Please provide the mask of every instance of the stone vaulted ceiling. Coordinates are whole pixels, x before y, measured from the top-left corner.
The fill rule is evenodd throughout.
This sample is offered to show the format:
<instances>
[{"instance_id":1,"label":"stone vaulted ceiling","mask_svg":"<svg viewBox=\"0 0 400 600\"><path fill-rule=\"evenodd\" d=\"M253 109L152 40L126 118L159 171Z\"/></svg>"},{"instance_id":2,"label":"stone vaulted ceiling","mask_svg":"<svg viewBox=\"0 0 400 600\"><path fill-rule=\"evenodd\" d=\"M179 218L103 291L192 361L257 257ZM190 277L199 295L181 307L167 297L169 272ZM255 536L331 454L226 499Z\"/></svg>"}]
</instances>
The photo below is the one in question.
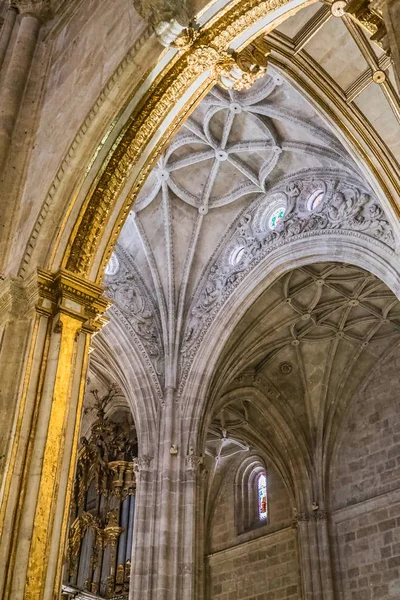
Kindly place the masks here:
<instances>
[{"instance_id":1,"label":"stone vaulted ceiling","mask_svg":"<svg viewBox=\"0 0 400 600\"><path fill-rule=\"evenodd\" d=\"M400 342L400 303L394 294L375 276L357 267L338 263L320 263L293 270L282 276L261 295L241 320L225 349L218 371L218 376L226 388L243 380L263 381L263 389L273 398L275 394L293 415L300 426L305 439L312 444L314 431L337 411L341 417L347 403L358 388L372 373L378 362Z\"/></svg>"},{"instance_id":2,"label":"stone vaulted ceiling","mask_svg":"<svg viewBox=\"0 0 400 600\"><path fill-rule=\"evenodd\" d=\"M322 234L354 232L390 249L394 247L393 231L381 207L350 157L311 106L277 71L271 70L268 75L244 92L227 91L216 87L206 96L169 145L148 179L125 225L106 272L105 283L114 302L110 324L105 331L120 327L139 353L146 369L151 372L152 384L161 398L165 386L182 387L205 332L226 300L256 265L261 263L275 248L292 240L318 233Z\"/></svg>"},{"instance_id":3,"label":"stone vaulted ceiling","mask_svg":"<svg viewBox=\"0 0 400 600\"><path fill-rule=\"evenodd\" d=\"M332 262L315 264L291 270L273 283L254 303L234 330L215 370L213 397L217 398L214 415L209 418L206 436L206 461L215 496L224 473L240 457L262 453L268 461L271 456L290 487L301 471L313 472L324 461L330 461L337 436L352 398L372 382L381 362L389 360L400 343L400 301L379 279L358 267Z\"/></svg>"},{"instance_id":4,"label":"stone vaulted ceiling","mask_svg":"<svg viewBox=\"0 0 400 600\"><path fill-rule=\"evenodd\" d=\"M400 157L400 104L398 84L395 77L390 57L381 46L371 40L371 35L343 11L343 2L317 2L302 10L279 26L266 39L279 57L278 62L288 63L295 72L310 72L313 79L318 78L320 87L329 87L330 93L347 106L355 121L364 120L368 128L379 138L380 150L383 154L392 154L391 159L398 173ZM379 1L371 4L379 6Z\"/></svg>"}]
</instances>

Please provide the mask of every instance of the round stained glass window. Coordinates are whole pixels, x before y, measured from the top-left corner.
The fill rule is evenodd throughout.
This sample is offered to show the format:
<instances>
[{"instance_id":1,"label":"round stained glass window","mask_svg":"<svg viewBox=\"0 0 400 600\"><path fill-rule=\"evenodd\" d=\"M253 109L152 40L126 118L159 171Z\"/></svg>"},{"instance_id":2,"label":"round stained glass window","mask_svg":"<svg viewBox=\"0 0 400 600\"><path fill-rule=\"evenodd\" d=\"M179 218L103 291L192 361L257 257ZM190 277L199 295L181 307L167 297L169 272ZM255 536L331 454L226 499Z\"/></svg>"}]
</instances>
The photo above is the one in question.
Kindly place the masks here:
<instances>
[{"instance_id":1,"label":"round stained glass window","mask_svg":"<svg viewBox=\"0 0 400 600\"><path fill-rule=\"evenodd\" d=\"M230 261L232 265L234 265L238 264L243 257L244 255L245 250L243 246L239 246L239 247L234 249L231 254L230 257Z\"/></svg>"},{"instance_id":2,"label":"round stained glass window","mask_svg":"<svg viewBox=\"0 0 400 600\"><path fill-rule=\"evenodd\" d=\"M324 198L324 190L320 189L316 189L318 190L313 191L309 197L307 201L307 208L310 212L314 210L320 205Z\"/></svg>"},{"instance_id":3,"label":"round stained glass window","mask_svg":"<svg viewBox=\"0 0 400 600\"><path fill-rule=\"evenodd\" d=\"M275 229L276 227L283 218L285 214L286 210L286 206L279 206L272 212L269 218L268 225L270 229Z\"/></svg>"}]
</instances>

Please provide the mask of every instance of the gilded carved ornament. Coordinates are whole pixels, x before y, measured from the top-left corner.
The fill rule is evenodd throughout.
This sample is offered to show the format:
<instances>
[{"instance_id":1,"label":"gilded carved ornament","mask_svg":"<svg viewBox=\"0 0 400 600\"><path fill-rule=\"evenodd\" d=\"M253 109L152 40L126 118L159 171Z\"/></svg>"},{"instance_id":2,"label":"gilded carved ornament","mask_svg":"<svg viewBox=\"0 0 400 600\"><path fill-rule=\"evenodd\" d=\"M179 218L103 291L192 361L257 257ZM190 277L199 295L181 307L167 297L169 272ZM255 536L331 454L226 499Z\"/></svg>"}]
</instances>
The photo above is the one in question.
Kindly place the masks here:
<instances>
[{"instance_id":1,"label":"gilded carved ornament","mask_svg":"<svg viewBox=\"0 0 400 600\"><path fill-rule=\"evenodd\" d=\"M110 559L107 568L109 573L106 579L106 597L113 597L116 593L127 592L129 586L130 562L124 560L115 573L114 567L120 542L124 557L126 552L126 539L121 541L120 536L125 530L121 516L125 500L130 496L135 496L136 484L134 469L135 456L137 452L137 439L134 426L124 422L115 422L104 414L118 391L112 386L105 395L100 395L97 390L93 390L94 401L86 408L85 413L95 410L96 418L92 424L89 436L81 440L71 505L71 524L69 530L67 555L66 580L77 588L80 565L85 564L89 566L89 573L81 591L97 594L104 582L99 579L97 569L104 557L104 550L109 545ZM90 546L84 546L86 540Z\"/></svg>"},{"instance_id":2,"label":"gilded carved ornament","mask_svg":"<svg viewBox=\"0 0 400 600\"><path fill-rule=\"evenodd\" d=\"M89 272L107 222L132 170L148 144L158 132L165 118L202 72L210 71L209 79L203 83L165 132L136 179L134 186L118 216L102 259L102 264L97 274L97 280L101 281L104 268L109 259L116 241L130 209L150 171L155 157L174 131L178 123L185 117L197 100L212 83L219 80L227 87L249 87L264 71L268 52L266 48L259 49L264 43L261 37L251 45L257 50L245 49L237 55L228 53L230 45L236 38L270 13L285 6L290 0L246 0L231 3L232 7L213 19L199 31L184 29L171 43L181 50L150 87L146 96L131 116L130 124L110 158L95 188L85 203L76 223L63 264L69 270L76 274L85 275ZM376 34L380 29L369 3L363 2L364 10L354 8L351 1L344 8L353 18ZM137 11L146 16L146 10L150 10L149 19L156 21L158 6L151 10L152 2L136 5ZM249 52L254 55L254 62L245 60Z\"/></svg>"},{"instance_id":3,"label":"gilded carved ornament","mask_svg":"<svg viewBox=\"0 0 400 600\"><path fill-rule=\"evenodd\" d=\"M219 76L219 84L226 89L233 89L237 90L248 89L254 84L256 80L264 76L267 71L267 61L270 49L263 37L260 37L240 52L229 55L216 66L216 72Z\"/></svg>"},{"instance_id":4,"label":"gilded carved ornament","mask_svg":"<svg viewBox=\"0 0 400 600\"><path fill-rule=\"evenodd\" d=\"M234 3L231 9L195 34L186 33L174 44L182 47L176 58L154 82L140 106L133 114L129 126L106 166L91 196L85 204L75 226L64 261L64 266L73 273L86 275L89 271L107 221L132 169L148 144L176 103L203 72L210 71L210 77L195 94L167 130L153 154L164 144L197 99L222 74L226 78L224 82L232 87L246 86L263 74L261 69L265 68L267 52L265 48L262 64L242 62L247 65L241 79L237 74L239 56L228 53L230 43L239 35L269 13L287 4L289 0L248 0ZM110 245L103 257L102 266L106 264L119 233L132 204L152 167L154 156L152 155L142 170L126 203L122 209L111 236ZM101 268L97 280L102 278Z\"/></svg>"},{"instance_id":5,"label":"gilded carved ornament","mask_svg":"<svg viewBox=\"0 0 400 600\"><path fill-rule=\"evenodd\" d=\"M387 39L387 33L381 10L376 2L369 0L334 0L331 6L332 15L339 18L348 15L358 24L366 30L371 36L371 40L379 44L385 51L389 51L389 47Z\"/></svg>"},{"instance_id":6,"label":"gilded carved ornament","mask_svg":"<svg viewBox=\"0 0 400 600\"><path fill-rule=\"evenodd\" d=\"M61 312L70 316L82 322L82 330L86 333L97 333L108 321L105 312L111 305L111 301L103 296L103 288L79 277L65 270L60 270L56 275L43 270L38 270L39 300L37 304L37 310L49 316Z\"/></svg>"}]
</instances>

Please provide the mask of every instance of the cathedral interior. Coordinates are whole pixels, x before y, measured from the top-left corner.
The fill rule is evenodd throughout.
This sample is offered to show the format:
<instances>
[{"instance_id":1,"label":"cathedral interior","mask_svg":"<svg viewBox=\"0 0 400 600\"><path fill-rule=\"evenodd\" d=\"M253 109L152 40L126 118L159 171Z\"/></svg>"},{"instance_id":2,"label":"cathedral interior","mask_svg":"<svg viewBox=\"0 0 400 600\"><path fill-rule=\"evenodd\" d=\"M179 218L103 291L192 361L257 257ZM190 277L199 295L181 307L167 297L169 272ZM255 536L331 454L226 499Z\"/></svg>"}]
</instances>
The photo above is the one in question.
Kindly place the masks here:
<instances>
[{"instance_id":1,"label":"cathedral interior","mask_svg":"<svg viewBox=\"0 0 400 600\"><path fill-rule=\"evenodd\" d=\"M0 0L0 599L6 600L400 600L400 89L400 0Z\"/></svg>"}]
</instances>

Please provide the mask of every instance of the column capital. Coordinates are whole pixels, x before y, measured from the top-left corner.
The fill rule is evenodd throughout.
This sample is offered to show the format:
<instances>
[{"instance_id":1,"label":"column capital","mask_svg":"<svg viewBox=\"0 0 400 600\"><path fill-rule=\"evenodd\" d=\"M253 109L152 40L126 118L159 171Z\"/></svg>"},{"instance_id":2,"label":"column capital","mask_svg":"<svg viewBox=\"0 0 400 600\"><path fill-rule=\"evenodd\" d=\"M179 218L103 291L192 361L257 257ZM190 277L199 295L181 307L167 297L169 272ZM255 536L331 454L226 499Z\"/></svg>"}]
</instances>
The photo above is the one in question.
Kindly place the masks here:
<instances>
[{"instance_id":1,"label":"column capital","mask_svg":"<svg viewBox=\"0 0 400 600\"><path fill-rule=\"evenodd\" d=\"M30 15L35 17L41 21L45 21L51 18L53 13L52 14L51 0L11 0L10 5L18 10L19 14L24 15Z\"/></svg>"},{"instance_id":2,"label":"column capital","mask_svg":"<svg viewBox=\"0 0 400 600\"><path fill-rule=\"evenodd\" d=\"M193 454L188 454L185 458L185 463L186 471L196 473L203 462L203 457L201 456L197 456Z\"/></svg>"},{"instance_id":3,"label":"column capital","mask_svg":"<svg viewBox=\"0 0 400 600\"><path fill-rule=\"evenodd\" d=\"M104 314L111 304L111 300L103 296L103 288L68 271L62 269L56 273L52 273L42 270L38 270L38 277L39 299L36 306L37 310L50 316L59 312L67 314L82 322L82 330L88 333L94 333L100 330L108 320Z\"/></svg>"},{"instance_id":4,"label":"column capital","mask_svg":"<svg viewBox=\"0 0 400 600\"><path fill-rule=\"evenodd\" d=\"M294 510L292 525L295 529L299 522L309 522L324 521L328 520L330 516L328 511L315 509L309 512L299 512L296 510Z\"/></svg>"},{"instance_id":5,"label":"column capital","mask_svg":"<svg viewBox=\"0 0 400 600\"><path fill-rule=\"evenodd\" d=\"M156 28L163 23L170 23L174 21L183 28L188 26L190 18L188 12L186 0L169 0L165 1L145 0L133 0L132 2L135 9L141 17L147 21L151 25Z\"/></svg>"},{"instance_id":6,"label":"column capital","mask_svg":"<svg viewBox=\"0 0 400 600\"><path fill-rule=\"evenodd\" d=\"M150 466L151 462L153 459L153 457L146 455L145 455L138 457L134 462L134 471L137 473L145 472L150 471Z\"/></svg>"}]
</instances>

